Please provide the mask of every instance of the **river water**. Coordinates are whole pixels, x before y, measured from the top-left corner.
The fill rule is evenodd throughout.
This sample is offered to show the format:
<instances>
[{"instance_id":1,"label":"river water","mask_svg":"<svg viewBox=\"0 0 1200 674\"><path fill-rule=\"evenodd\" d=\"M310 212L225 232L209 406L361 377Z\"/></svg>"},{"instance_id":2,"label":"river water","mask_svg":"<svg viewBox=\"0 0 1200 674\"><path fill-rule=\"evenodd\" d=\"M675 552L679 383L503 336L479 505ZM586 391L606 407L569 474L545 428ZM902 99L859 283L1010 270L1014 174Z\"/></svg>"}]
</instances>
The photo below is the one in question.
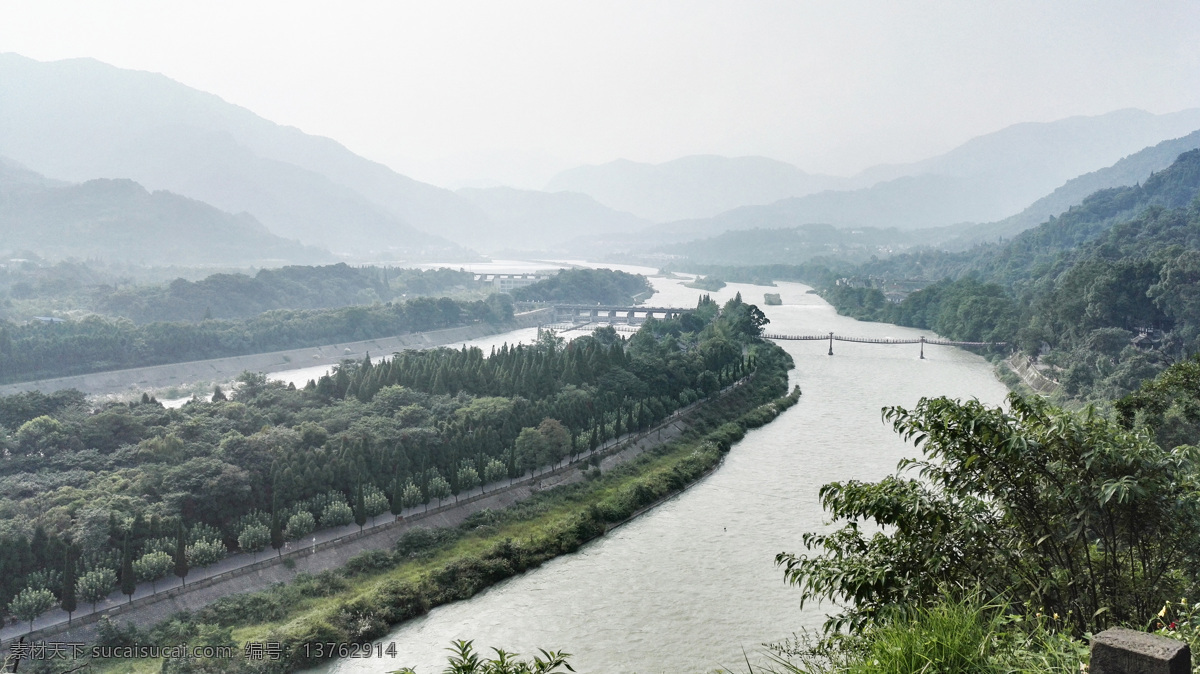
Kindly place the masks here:
<instances>
[{"instance_id":1,"label":"river water","mask_svg":"<svg viewBox=\"0 0 1200 674\"><path fill-rule=\"evenodd\" d=\"M826 526L816 493L822 484L836 480L876 480L893 471L899 459L914 454L880 419L880 408L889 405L913 406L922 396L946 395L999 404L1006 392L984 359L952 347L926 346L926 360L918 359L918 345L879 345L836 342L830 358L827 342L782 342L797 364L790 378L804 390L800 403L735 446L719 470L672 500L578 551L497 585L471 599L434 609L427 616L405 623L380 641L397 646L396 660L340 660L313 671L329 674L377 673L414 665L419 674L435 674L445 668L445 649L454 639L473 639L480 648L495 646L529 655L542 648L568 651L577 673L703 673L721 667L745 673L743 652L755 663L764 662L762 643L784 639L803 628L818 628L831 606L799 608L799 593L785 584L772 559L780 551L801 551L801 535ZM907 337L930 333L884 324L863 323L837 315L829 305L800 284L780 284L778 288L732 284L712 295L722 302L740 291L746 301L759 304L770 319L770 332L801 334L829 332L868 337ZM699 292L667 279L653 279L657 292L650 305L694 306ZM783 306L762 306L763 292L780 292Z\"/></svg>"}]
</instances>

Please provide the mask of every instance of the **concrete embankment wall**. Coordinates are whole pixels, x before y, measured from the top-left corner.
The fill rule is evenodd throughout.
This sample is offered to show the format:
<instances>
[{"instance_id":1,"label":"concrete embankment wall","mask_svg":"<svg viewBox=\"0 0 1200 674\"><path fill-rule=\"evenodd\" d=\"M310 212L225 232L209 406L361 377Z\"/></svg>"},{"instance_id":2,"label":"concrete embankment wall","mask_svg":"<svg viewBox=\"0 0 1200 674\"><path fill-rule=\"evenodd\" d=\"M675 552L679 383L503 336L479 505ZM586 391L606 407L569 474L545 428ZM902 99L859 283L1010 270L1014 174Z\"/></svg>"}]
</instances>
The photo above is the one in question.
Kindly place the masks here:
<instances>
[{"instance_id":1,"label":"concrete embankment wall","mask_svg":"<svg viewBox=\"0 0 1200 674\"><path fill-rule=\"evenodd\" d=\"M1050 379L1041 373L1027 356L1015 354L1005 361L1009 368L1028 386L1042 396L1048 396L1054 393L1060 388L1060 384Z\"/></svg>"},{"instance_id":2,"label":"concrete embankment wall","mask_svg":"<svg viewBox=\"0 0 1200 674\"><path fill-rule=\"evenodd\" d=\"M543 309L515 315L512 322L500 325L480 324L378 339L239 356L128 369L10 384L0 386L0 396L35 390L45 392L74 388L88 394L137 392L201 381L229 381L245 371L266 372L305 367L336 364L345 358L362 359L368 352L375 356L386 356L398 351L454 344L516 329L534 327L552 319L554 309Z\"/></svg>"}]
</instances>

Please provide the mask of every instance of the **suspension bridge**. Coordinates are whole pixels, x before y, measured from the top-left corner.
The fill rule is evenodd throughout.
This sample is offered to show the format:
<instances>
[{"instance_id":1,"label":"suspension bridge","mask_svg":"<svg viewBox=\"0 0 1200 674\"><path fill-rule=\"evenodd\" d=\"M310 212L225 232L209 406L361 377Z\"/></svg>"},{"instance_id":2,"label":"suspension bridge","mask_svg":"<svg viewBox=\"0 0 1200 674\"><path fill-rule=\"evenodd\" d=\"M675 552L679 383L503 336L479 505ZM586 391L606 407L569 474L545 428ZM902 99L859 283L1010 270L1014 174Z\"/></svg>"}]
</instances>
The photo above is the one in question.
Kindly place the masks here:
<instances>
[{"instance_id":1,"label":"suspension bridge","mask_svg":"<svg viewBox=\"0 0 1200 674\"><path fill-rule=\"evenodd\" d=\"M637 332L639 323L646 318L654 317L655 313L661 313L668 319L682 313L683 309L670 309L658 307L644 307L616 309L608 306L554 305L554 322L538 325L539 335L546 328L560 334L577 331L588 331L603 326L610 327L619 332ZM780 341L829 341L828 355L834 355L833 341L873 344L894 345L920 344L920 358L924 359L924 345L971 347L1005 347L1007 342L962 341L923 337L913 338L878 338L847 336L830 332L817 334L795 335L772 333L762 333L761 338ZM645 317L635 316L634 311L642 312Z\"/></svg>"},{"instance_id":2,"label":"suspension bridge","mask_svg":"<svg viewBox=\"0 0 1200 674\"><path fill-rule=\"evenodd\" d=\"M962 346L985 347L1005 346L1007 342L975 342L938 339L930 339L925 337L900 339L890 338L872 338L837 335L832 332L824 334L800 335L793 335L770 333L765 333L761 336L766 339L788 341L829 341L828 355L834 355L833 346L833 341L875 344L920 344L920 358L924 360L924 348L925 344L944 346Z\"/></svg>"}]
</instances>

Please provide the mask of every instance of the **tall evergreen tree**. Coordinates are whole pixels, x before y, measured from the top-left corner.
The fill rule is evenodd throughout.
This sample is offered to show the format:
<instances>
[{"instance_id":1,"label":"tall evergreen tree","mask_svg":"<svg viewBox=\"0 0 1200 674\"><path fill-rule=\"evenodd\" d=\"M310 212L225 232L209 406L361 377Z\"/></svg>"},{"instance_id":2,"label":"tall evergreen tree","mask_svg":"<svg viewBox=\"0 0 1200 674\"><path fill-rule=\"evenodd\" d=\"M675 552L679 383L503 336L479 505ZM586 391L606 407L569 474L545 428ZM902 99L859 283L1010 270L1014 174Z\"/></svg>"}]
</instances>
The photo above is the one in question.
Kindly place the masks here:
<instances>
[{"instance_id":1,"label":"tall evergreen tree","mask_svg":"<svg viewBox=\"0 0 1200 674\"><path fill-rule=\"evenodd\" d=\"M71 623L73 613L77 608L76 584L77 580L77 556L73 545L68 543L65 547L64 552L62 575L63 583L61 602L62 609L68 613L68 624Z\"/></svg>"},{"instance_id":2,"label":"tall evergreen tree","mask_svg":"<svg viewBox=\"0 0 1200 674\"><path fill-rule=\"evenodd\" d=\"M356 489L354 512L354 521L359 527L361 533L367 520L364 490L360 482Z\"/></svg>"},{"instance_id":3,"label":"tall evergreen tree","mask_svg":"<svg viewBox=\"0 0 1200 674\"><path fill-rule=\"evenodd\" d=\"M282 523L280 518L273 507L271 519L271 528L270 535L272 548L276 550L280 558L282 554L282 549L285 543Z\"/></svg>"},{"instance_id":4,"label":"tall evergreen tree","mask_svg":"<svg viewBox=\"0 0 1200 674\"><path fill-rule=\"evenodd\" d=\"M127 535L124 546L122 558L120 578L120 585L121 591L129 597L129 603L132 603L132 597L136 590L136 578L133 571L132 556L129 540Z\"/></svg>"},{"instance_id":5,"label":"tall evergreen tree","mask_svg":"<svg viewBox=\"0 0 1200 674\"><path fill-rule=\"evenodd\" d=\"M47 557L48 538L45 529L40 525L35 528L30 544L30 550L34 568L39 569L44 568L50 561Z\"/></svg>"},{"instance_id":6,"label":"tall evergreen tree","mask_svg":"<svg viewBox=\"0 0 1200 674\"><path fill-rule=\"evenodd\" d=\"M181 579L181 584L186 586L186 576L189 570L187 557L185 528L181 519L178 526L176 542L176 548L174 556L174 574Z\"/></svg>"},{"instance_id":7,"label":"tall evergreen tree","mask_svg":"<svg viewBox=\"0 0 1200 674\"><path fill-rule=\"evenodd\" d=\"M403 490L404 486L398 473L393 481L390 508L390 512L398 519L403 509Z\"/></svg>"}]
</instances>

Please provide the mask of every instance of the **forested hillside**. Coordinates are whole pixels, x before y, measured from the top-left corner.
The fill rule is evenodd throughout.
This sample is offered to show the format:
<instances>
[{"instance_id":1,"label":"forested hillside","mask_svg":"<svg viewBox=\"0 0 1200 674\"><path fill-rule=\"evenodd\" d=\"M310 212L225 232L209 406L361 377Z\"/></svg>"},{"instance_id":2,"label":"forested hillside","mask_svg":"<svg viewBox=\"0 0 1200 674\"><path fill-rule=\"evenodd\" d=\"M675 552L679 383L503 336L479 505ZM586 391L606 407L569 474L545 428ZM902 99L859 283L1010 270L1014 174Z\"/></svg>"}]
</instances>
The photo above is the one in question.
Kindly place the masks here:
<instances>
[{"instance_id":1,"label":"forested hillside","mask_svg":"<svg viewBox=\"0 0 1200 674\"><path fill-rule=\"evenodd\" d=\"M146 268L107 264L93 260L50 263L35 258L0 264L0 318L21 323L35 316L79 316L91 313L127 318L139 323L158 321L199 321L208 318L250 318L268 310L333 308L434 295L471 299L486 296L486 289L474 282L472 273L444 268L426 270L377 266L351 267L343 263L324 266L294 266L260 270L252 275L241 272L213 273L206 268Z\"/></svg>"},{"instance_id":2,"label":"forested hillside","mask_svg":"<svg viewBox=\"0 0 1200 674\"><path fill-rule=\"evenodd\" d=\"M1195 298L1200 267L1200 150L1193 150L1140 185L1097 192L1081 205L1004 244L982 246L960 254L925 252L869 263L828 286L824 294L844 314L934 330L951 338L1010 341L1032 356L1046 345L1052 350L1041 358L1069 395L1109 399L1124 395L1169 364L1200 349L1200 306ZM897 303L887 303L882 289L897 278L943 279Z\"/></svg>"},{"instance_id":3,"label":"forested hillside","mask_svg":"<svg viewBox=\"0 0 1200 674\"><path fill-rule=\"evenodd\" d=\"M1123 158L1111 166L1072 178L1051 193L1033 203L1020 213L1000 221L977 225L943 243L946 248L961 249L978 242L1010 238L1080 204L1089 196L1101 190L1142 183L1155 173L1167 168L1183 153L1200 147L1200 131L1195 131L1185 136L1164 141Z\"/></svg>"},{"instance_id":4,"label":"forested hillside","mask_svg":"<svg viewBox=\"0 0 1200 674\"><path fill-rule=\"evenodd\" d=\"M371 267L353 268L345 264L316 267L295 266L261 270L252 277L240 274L217 274L195 282L178 279L165 286L135 286L114 291L98 298L97 309L103 313L126 317L138 322L192 320L204 318L247 318L275 309L313 309L370 304L438 293L464 292L474 286L473 274L445 268L425 271L416 269Z\"/></svg>"},{"instance_id":5,"label":"forested hillside","mask_svg":"<svg viewBox=\"0 0 1200 674\"><path fill-rule=\"evenodd\" d=\"M859 275L936 280L945 277L957 278L968 274L1007 285L1017 285L1034 275L1035 270L1046 268L1117 223L1130 219L1152 206L1174 209L1187 206L1195 196L1200 182L1200 151L1191 151L1180 155L1170 167L1153 175L1142 184L1101 190L1084 199L1083 203L1006 242L976 246L970 250L956 253L929 250L898 255L861 265Z\"/></svg>"},{"instance_id":6,"label":"forested hillside","mask_svg":"<svg viewBox=\"0 0 1200 674\"><path fill-rule=\"evenodd\" d=\"M32 321L22 324L0 323L0 382L22 381L101 371L264 352L383 337L484 322L501 323L512 318L512 305L507 296L498 295L472 302L457 302L448 298L419 298L403 302L329 309L270 311L246 320L204 320L200 322L157 322L139 325L124 319L112 319L95 315L78 320Z\"/></svg>"},{"instance_id":7,"label":"forested hillside","mask_svg":"<svg viewBox=\"0 0 1200 674\"><path fill-rule=\"evenodd\" d=\"M408 351L387 362L345 361L335 372L298 389L247 372L234 391L169 411L151 400L93 406L76 393L24 394L0 399L0 515L0 607L23 589L45 589L59 597L76 588L80 603L108 594L125 567L146 582L214 563L234 549L256 552L323 528L447 498L473 487L549 465L629 430L640 429L748 374L759 372L756 384L773 397L785 393L790 358L757 336L766 320L758 309L735 298L722 307L705 297L695 310L668 321L651 320L627 340L608 327L565 344L548 331L536 345L507 347L488 355L477 349Z\"/></svg>"}]
</instances>

